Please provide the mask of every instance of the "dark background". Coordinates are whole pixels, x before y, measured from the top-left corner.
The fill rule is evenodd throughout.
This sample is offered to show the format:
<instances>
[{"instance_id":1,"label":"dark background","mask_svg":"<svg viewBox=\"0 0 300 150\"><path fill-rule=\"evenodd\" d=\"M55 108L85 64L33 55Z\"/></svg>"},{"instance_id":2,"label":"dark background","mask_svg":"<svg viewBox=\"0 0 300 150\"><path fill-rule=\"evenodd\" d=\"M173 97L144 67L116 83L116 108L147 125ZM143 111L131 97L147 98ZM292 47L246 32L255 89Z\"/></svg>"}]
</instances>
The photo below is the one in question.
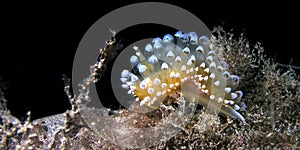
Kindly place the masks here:
<instances>
[{"instance_id":1,"label":"dark background","mask_svg":"<svg viewBox=\"0 0 300 150\"><path fill-rule=\"evenodd\" d=\"M82 37L92 24L94 23L104 15L122 6L134 3L134 1L120 2L116 0L99 4L87 3L84 4L80 3L75 7L73 3L65 5L59 4L17 4L9 4L1 5L0 18L0 75L7 88L5 91L8 102L8 106L13 115L23 119L27 111L31 111L33 120L34 119L63 112L70 107L68 100L64 93L63 87L62 74L66 74L71 77L73 59L78 45ZM173 1L168 3L176 5L185 9L195 14L211 29L215 26L222 25L228 30L233 28L235 33L239 34L244 32L252 44L259 42L264 46L267 54L276 57L279 62L284 63L289 63L292 57L294 65L300 65L299 57L298 53L299 47L297 35L298 27L295 22L300 18L295 12L294 5L287 1L267 3L256 2L252 1L248 2L221 2L214 1L205 3L200 0L198 4L190 1ZM137 38L142 35L129 32L125 32L123 37ZM151 30L143 30L143 34L152 33L159 30L154 28ZM98 41L103 43L106 41Z\"/></svg>"}]
</instances>

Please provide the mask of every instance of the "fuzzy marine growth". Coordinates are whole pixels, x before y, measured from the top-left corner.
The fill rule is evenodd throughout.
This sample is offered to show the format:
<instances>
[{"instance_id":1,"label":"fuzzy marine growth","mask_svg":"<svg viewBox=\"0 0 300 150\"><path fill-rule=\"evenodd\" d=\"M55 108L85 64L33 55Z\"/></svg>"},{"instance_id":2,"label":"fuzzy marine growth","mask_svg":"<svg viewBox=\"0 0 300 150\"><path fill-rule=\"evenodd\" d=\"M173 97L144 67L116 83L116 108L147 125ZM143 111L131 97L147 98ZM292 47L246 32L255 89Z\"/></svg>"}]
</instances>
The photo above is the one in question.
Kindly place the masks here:
<instances>
[{"instance_id":1,"label":"fuzzy marine growth","mask_svg":"<svg viewBox=\"0 0 300 150\"><path fill-rule=\"evenodd\" d=\"M127 70L122 71L120 80L123 82L122 87L128 90L128 94L135 96L137 101L140 101L141 106L145 105L152 108L158 108L167 96L174 93L179 93L188 100L195 101L202 105L211 109L220 110L220 112L231 117L240 119L241 121L245 122L244 117L236 110L241 110L245 109L245 104L241 100L243 93L237 89L239 82L239 77L235 75L231 75L227 70L228 66L221 56L218 46L211 43L208 37L202 35L199 39L195 32L191 32L186 34L179 31L173 36L168 34L162 38L154 38L152 42L146 45L142 52L138 47L133 47L137 54L130 57L130 62L133 68L131 71Z\"/></svg>"}]
</instances>

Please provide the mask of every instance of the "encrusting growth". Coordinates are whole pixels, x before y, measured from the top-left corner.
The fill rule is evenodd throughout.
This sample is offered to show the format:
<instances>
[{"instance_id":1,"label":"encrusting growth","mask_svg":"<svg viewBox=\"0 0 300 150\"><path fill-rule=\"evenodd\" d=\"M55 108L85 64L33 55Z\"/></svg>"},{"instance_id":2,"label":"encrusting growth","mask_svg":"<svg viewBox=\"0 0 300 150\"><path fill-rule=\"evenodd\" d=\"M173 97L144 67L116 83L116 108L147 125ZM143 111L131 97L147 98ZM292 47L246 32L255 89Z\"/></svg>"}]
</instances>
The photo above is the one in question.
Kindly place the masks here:
<instances>
[{"instance_id":1,"label":"encrusting growth","mask_svg":"<svg viewBox=\"0 0 300 150\"><path fill-rule=\"evenodd\" d=\"M244 92L237 90L239 82L239 77L235 75L231 75L227 70L229 65L223 59L217 44L212 43L208 37L202 35L199 39L195 32L191 32L187 34L178 31L174 36L167 34L162 38L154 38L151 45L150 43L146 45L142 52L138 47L134 47L136 54L131 56L130 60L133 70L123 70L121 74L122 87L128 90L128 94L132 94L140 104L140 106L145 105L152 108L158 108L164 100L169 94L179 93L188 100L195 101L204 106L214 110L221 107L220 112L228 116L239 119L245 123L245 118L236 110L244 110L246 106L241 100Z\"/></svg>"}]
</instances>

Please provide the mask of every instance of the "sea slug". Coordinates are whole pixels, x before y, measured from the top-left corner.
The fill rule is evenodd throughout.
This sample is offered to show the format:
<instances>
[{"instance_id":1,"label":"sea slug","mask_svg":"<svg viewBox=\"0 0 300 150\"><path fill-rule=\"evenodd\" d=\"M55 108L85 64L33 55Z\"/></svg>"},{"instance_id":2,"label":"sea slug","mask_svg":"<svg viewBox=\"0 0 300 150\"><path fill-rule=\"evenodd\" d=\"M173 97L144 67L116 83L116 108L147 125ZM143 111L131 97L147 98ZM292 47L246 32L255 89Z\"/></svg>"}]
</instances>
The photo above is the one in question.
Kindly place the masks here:
<instances>
[{"instance_id":1,"label":"sea slug","mask_svg":"<svg viewBox=\"0 0 300 150\"><path fill-rule=\"evenodd\" d=\"M173 35L167 34L162 38L154 38L153 41L145 46L144 50L140 50L138 47L134 47L136 54L131 56L130 60L133 70L123 70L121 74L122 87L128 90L128 94L132 94L140 104L140 106L145 105L152 108L158 108L169 94L180 93L185 99L198 102L200 104L213 110L219 110L221 113L231 117L240 119L241 121L245 123L245 119L237 110L244 110L246 106L241 100L243 92L237 89L240 80L238 76L232 75L228 71L228 65L225 60L223 60L221 51L217 44L211 42L211 40L206 36L201 36L200 39L194 31L186 34L179 31Z\"/></svg>"}]
</instances>

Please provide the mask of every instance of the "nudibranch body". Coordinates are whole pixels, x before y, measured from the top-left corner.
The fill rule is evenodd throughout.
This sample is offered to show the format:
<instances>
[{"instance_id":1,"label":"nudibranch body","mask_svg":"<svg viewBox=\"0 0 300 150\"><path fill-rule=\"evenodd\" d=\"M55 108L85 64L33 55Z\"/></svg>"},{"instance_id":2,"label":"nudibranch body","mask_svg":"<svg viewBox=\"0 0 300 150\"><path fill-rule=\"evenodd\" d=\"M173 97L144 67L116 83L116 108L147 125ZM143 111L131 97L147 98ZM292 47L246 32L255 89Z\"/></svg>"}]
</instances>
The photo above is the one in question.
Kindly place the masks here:
<instances>
[{"instance_id":1,"label":"nudibranch body","mask_svg":"<svg viewBox=\"0 0 300 150\"><path fill-rule=\"evenodd\" d=\"M227 71L228 65L223 59L218 45L212 43L208 37L202 35L199 39L195 32L191 32L186 34L179 31L173 36L168 34L162 38L154 38L152 42L146 45L142 52L138 47L134 47L136 55L131 56L130 61L133 69L131 71L127 70L122 71L120 80L123 82L122 87L128 90L128 94L135 96L137 101L140 101L141 106L145 105L152 108L158 108L168 95L176 93L180 93L185 98L189 100L198 102L202 105L211 109L219 109L220 112L231 117L240 119L241 121L245 122L244 117L236 110L241 110L245 109L245 104L241 100L243 93L237 89L239 82L239 77L235 75L232 75Z\"/></svg>"}]
</instances>

